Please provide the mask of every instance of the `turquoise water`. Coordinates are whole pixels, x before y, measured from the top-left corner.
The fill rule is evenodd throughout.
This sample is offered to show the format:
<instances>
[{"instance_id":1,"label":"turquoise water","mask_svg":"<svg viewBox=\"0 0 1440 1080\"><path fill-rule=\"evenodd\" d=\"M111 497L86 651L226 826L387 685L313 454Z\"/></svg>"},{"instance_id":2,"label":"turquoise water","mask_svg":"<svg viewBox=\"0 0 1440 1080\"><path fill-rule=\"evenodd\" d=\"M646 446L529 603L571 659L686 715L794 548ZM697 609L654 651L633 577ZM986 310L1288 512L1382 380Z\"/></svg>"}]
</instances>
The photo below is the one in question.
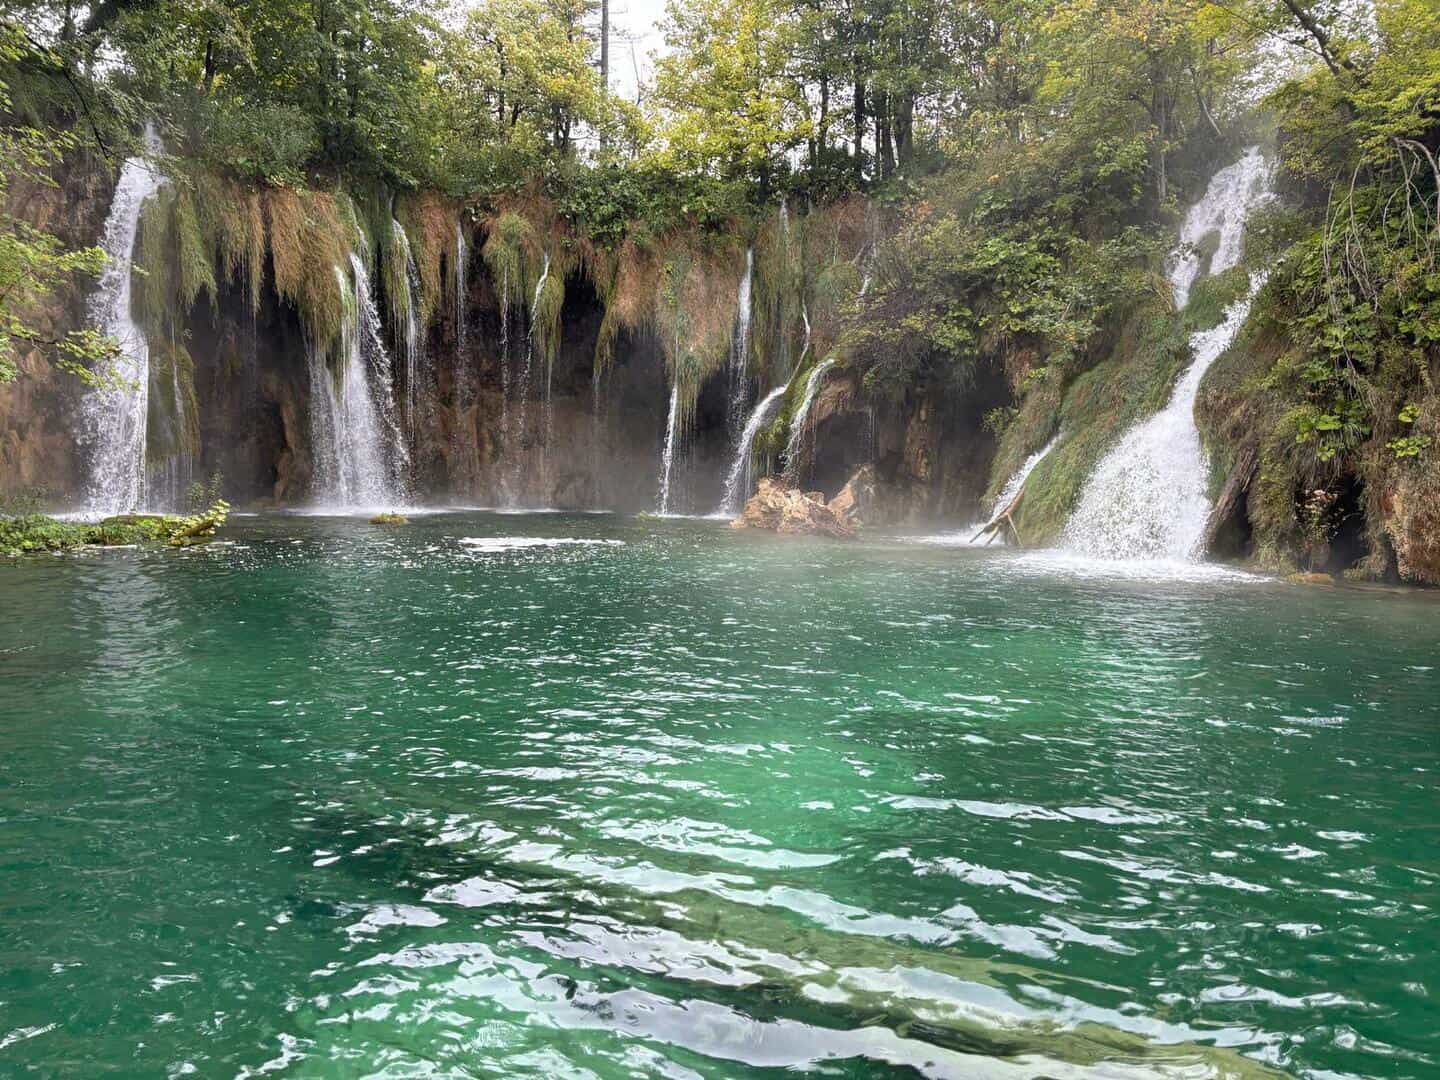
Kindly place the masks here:
<instances>
[{"instance_id":1,"label":"turquoise water","mask_svg":"<svg viewBox=\"0 0 1440 1080\"><path fill-rule=\"evenodd\" d=\"M1123 580L1037 557L875 539L851 546L734 534L713 523L645 523L604 516L442 514L396 529L328 518L236 518L229 545L186 551L128 551L0 564L0 1075L748 1077L800 1068L823 1076L1433 1076L1440 1072L1440 804L1440 607L1431 596L1312 590L1246 578ZM543 537L609 543L535 545Z\"/></svg>"}]
</instances>

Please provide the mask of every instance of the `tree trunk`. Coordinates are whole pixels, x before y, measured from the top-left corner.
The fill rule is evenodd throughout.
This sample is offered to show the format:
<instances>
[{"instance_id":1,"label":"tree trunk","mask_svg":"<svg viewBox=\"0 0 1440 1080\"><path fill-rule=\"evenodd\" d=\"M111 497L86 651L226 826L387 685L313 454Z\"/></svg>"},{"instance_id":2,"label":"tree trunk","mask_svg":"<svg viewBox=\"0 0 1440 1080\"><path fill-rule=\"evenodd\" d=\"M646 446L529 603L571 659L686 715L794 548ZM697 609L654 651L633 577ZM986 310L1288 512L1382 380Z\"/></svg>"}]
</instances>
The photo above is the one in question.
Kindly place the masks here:
<instances>
[{"instance_id":1,"label":"tree trunk","mask_svg":"<svg viewBox=\"0 0 1440 1080\"><path fill-rule=\"evenodd\" d=\"M1338 57L1331 47L1329 34L1298 0L1282 0L1285 6L1292 14L1303 29L1309 34L1316 44L1319 54L1332 74L1339 79L1342 68L1353 73L1355 65L1349 60Z\"/></svg>"},{"instance_id":2,"label":"tree trunk","mask_svg":"<svg viewBox=\"0 0 1440 1080\"><path fill-rule=\"evenodd\" d=\"M854 181L858 185L864 182L864 141L866 130L866 89L858 54L854 57L853 112L854 141L852 166Z\"/></svg>"},{"instance_id":3,"label":"tree trunk","mask_svg":"<svg viewBox=\"0 0 1440 1080\"><path fill-rule=\"evenodd\" d=\"M909 167L913 162L914 149L913 144L913 130L915 99L914 94L906 94L901 96L894 123L895 147L896 157L899 170L902 174L908 171Z\"/></svg>"}]
</instances>

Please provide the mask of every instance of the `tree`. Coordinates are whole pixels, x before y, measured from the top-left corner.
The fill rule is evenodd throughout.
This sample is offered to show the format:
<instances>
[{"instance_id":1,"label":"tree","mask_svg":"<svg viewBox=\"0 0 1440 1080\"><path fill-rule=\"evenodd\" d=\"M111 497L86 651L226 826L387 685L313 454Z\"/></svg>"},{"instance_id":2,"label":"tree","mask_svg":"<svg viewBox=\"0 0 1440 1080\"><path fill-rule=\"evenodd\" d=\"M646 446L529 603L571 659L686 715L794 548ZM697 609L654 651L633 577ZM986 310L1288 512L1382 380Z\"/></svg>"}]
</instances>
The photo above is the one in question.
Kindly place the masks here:
<instances>
[{"instance_id":1,"label":"tree","mask_svg":"<svg viewBox=\"0 0 1440 1080\"><path fill-rule=\"evenodd\" d=\"M8 210L0 210L0 385L18 376L17 357L20 349L31 349L64 369L88 379L100 379L94 370L115 352L114 343L92 331L73 331L56 335L45 329L53 320L44 317L43 308L61 285L80 275L97 275L105 264L105 254L97 248L67 250L58 237L12 215ZM53 186L47 170L73 142L69 137L27 125L15 125L0 129L0 207L8 206L13 182ZM32 49L28 40L18 28L0 24L0 60L13 63ZM11 104L7 85L0 81L0 111L8 111Z\"/></svg>"},{"instance_id":2,"label":"tree","mask_svg":"<svg viewBox=\"0 0 1440 1080\"><path fill-rule=\"evenodd\" d=\"M665 32L669 51L657 68L656 97L664 113L662 128L667 158L676 168L754 182L763 193L773 191L779 177L790 169L798 149L807 145L813 130L796 57L801 21L782 0L701 0L697 3L672 3Z\"/></svg>"}]
</instances>

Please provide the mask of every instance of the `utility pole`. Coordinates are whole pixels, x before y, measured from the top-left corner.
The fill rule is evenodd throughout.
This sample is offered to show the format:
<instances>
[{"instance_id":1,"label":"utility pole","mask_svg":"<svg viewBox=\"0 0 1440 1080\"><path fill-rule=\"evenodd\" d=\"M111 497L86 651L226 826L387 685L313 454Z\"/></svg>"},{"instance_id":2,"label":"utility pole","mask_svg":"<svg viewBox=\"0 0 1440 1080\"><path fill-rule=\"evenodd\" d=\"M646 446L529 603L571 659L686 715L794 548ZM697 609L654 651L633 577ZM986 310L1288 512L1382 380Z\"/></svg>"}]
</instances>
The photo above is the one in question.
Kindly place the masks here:
<instances>
[{"instance_id":1,"label":"utility pole","mask_svg":"<svg viewBox=\"0 0 1440 1080\"><path fill-rule=\"evenodd\" d=\"M600 0L600 68L602 79L602 92L607 105L610 91L610 52L609 48L610 28L610 0ZM599 141L602 150L609 146L608 125L602 124Z\"/></svg>"}]
</instances>

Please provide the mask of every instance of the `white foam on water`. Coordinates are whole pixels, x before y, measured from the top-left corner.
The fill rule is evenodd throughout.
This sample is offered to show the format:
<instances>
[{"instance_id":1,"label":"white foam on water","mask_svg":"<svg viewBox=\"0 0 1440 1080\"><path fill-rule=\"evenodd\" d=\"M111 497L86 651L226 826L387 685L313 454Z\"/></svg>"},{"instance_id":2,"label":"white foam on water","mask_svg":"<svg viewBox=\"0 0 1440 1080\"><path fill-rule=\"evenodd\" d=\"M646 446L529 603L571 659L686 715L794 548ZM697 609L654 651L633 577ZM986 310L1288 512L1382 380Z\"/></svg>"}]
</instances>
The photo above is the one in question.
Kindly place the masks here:
<instances>
[{"instance_id":1,"label":"white foam on water","mask_svg":"<svg viewBox=\"0 0 1440 1080\"><path fill-rule=\"evenodd\" d=\"M1274 578L1218 564L1166 558L1120 560L1058 550L1038 550L1017 555L1007 561L1008 566L1021 571L1052 576L1061 576L1081 580L1098 580L1166 583L1229 583L1253 585L1273 583Z\"/></svg>"},{"instance_id":2,"label":"white foam on water","mask_svg":"<svg viewBox=\"0 0 1440 1080\"><path fill-rule=\"evenodd\" d=\"M601 547L612 548L625 546L625 541L610 539L575 538L503 537L461 537L458 542L474 552L486 554L538 549L549 549L567 547Z\"/></svg>"}]
</instances>

